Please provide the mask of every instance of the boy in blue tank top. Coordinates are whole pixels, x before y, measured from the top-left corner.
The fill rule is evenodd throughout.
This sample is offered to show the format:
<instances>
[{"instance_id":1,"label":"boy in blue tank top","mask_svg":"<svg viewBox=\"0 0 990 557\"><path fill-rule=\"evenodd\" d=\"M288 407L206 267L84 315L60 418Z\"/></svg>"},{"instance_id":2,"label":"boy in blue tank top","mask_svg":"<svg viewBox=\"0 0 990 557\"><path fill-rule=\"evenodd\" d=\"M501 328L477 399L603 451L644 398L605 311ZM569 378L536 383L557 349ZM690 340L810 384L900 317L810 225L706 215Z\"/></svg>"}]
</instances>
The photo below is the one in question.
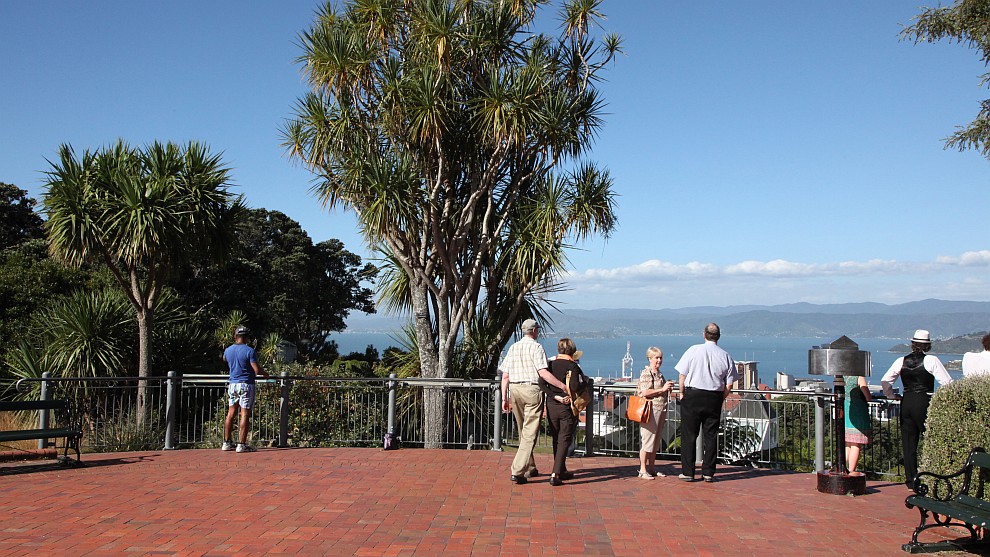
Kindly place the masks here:
<instances>
[{"instance_id":1,"label":"boy in blue tank top","mask_svg":"<svg viewBox=\"0 0 990 557\"><path fill-rule=\"evenodd\" d=\"M249 333L248 329L242 326L235 329L234 344L225 349L223 358L229 367L228 400L228 412L224 425L224 440L221 449L225 451L235 450L239 453L257 451L254 447L247 443L250 416L255 400L255 382L257 374L261 374L266 378L270 377L259 365L256 351L246 343ZM239 442L235 447L231 435L234 420L239 410L240 415L239 426Z\"/></svg>"}]
</instances>

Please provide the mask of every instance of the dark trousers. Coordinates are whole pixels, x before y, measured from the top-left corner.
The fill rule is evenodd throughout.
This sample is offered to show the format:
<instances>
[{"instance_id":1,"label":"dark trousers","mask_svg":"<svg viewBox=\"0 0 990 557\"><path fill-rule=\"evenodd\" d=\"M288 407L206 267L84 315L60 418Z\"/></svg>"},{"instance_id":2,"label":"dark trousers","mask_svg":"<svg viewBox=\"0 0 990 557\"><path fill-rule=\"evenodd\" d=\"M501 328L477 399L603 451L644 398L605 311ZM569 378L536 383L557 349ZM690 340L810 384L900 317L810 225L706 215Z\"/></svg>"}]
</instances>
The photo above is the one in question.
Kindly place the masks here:
<instances>
[{"instance_id":1,"label":"dark trousers","mask_svg":"<svg viewBox=\"0 0 990 557\"><path fill-rule=\"evenodd\" d=\"M569 405L560 404L549 399L546 405L547 417L553 445L554 463L552 473L559 477L567 470L565 461L576 430L577 419L573 414Z\"/></svg>"},{"instance_id":2,"label":"dark trousers","mask_svg":"<svg viewBox=\"0 0 990 557\"><path fill-rule=\"evenodd\" d=\"M925 433L925 423L931 397L925 393L909 393L904 394L901 402L900 415L900 421L904 459L905 478L909 483L918 475L918 463L917 450L920 438Z\"/></svg>"},{"instance_id":3,"label":"dark trousers","mask_svg":"<svg viewBox=\"0 0 990 557\"><path fill-rule=\"evenodd\" d=\"M681 422L681 454L682 474L689 476L695 476L696 442L700 430L703 439L702 476L714 476L718 450L717 442L724 391L714 391L686 388L680 404Z\"/></svg>"}]
</instances>

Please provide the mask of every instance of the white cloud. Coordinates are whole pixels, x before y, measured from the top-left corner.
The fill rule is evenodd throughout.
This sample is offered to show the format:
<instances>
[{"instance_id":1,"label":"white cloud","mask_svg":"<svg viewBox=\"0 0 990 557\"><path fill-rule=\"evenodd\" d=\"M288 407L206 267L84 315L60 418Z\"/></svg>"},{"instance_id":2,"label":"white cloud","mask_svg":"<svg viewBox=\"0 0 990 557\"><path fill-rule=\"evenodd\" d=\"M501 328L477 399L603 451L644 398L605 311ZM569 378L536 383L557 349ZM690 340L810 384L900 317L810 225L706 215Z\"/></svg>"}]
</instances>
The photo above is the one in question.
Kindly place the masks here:
<instances>
[{"instance_id":1,"label":"white cloud","mask_svg":"<svg viewBox=\"0 0 990 557\"><path fill-rule=\"evenodd\" d=\"M939 256L935 262L945 265L954 265L966 267L973 267L977 266L981 267L990 266L990 250L974 251L966 252L957 257L953 256Z\"/></svg>"},{"instance_id":2,"label":"white cloud","mask_svg":"<svg viewBox=\"0 0 990 557\"><path fill-rule=\"evenodd\" d=\"M990 266L990 250L965 252L958 256L941 256L930 262L907 262L883 259L821 263L806 263L783 260L762 261L750 260L724 265L696 261L680 264L653 259L634 265L610 269L600 268L571 272L564 279L569 290L559 297L560 301L579 307L684 307L694 305L774 304L795 302L830 303L869 301L896 303L927 298L982 300L987 298L986 266Z\"/></svg>"}]
</instances>

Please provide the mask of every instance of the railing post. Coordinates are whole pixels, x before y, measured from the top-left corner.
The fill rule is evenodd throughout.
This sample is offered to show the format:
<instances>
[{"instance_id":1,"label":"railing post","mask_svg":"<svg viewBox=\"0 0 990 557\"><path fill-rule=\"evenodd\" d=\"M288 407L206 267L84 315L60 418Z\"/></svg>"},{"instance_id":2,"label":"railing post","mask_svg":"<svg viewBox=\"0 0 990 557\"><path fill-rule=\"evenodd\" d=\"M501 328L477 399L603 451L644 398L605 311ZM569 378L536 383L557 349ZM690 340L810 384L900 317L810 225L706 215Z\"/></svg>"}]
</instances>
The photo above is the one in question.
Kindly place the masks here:
<instances>
[{"instance_id":1,"label":"railing post","mask_svg":"<svg viewBox=\"0 0 990 557\"><path fill-rule=\"evenodd\" d=\"M816 472L821 472L825 471L824 458L825 428L825 397L823 391L816 389L818 396L815 397L815 468Z\"/></svg>"},{"instance_id":2,"label":"railing post","mask_svg":"<svg viewBox=\"0 0 990 557\"><path fill-rule=\"evenodd\" d=\"M44 372L42 375L43 380L41 384L40 400L45 401L50 400L48 379L49 380L52 376L51 372ZM39 429L48 429L50 421L50 410L45 409L39 410L39 414L38 418L39 422ZM42 450L48 447L48 439L38 439L38 449Z\"/></svg>"},{"instance_id":3,"label":"railing post","mask_svg":"<svg viewBox=\"0 0 990 557\"><path fill-rule=\"evenodd\" d=\"M283 371L280 375L280 383L279 428L278 447L283 448L288 447L288 433L291 390L291 383L288 379L288 371Z\"/></svg>"},{"instance_id":4,"label":"railing post","mask_svg":"<svg viewBox=\"0 0 990 557\"><path fill-rule=\"evenodd\" d=\"M502 399L500 373L496 378L494 386L493 432L492 447L492 451L502 451L501 445L502 431Z\"/></svg>"},{"instance_id":5,"label":"railing post","mask_svg":"<svg viewBox=\"0 0 990 557\"><path fill-rule=\"evenodd\" d=\"M167 373L166 410L166 420L165 443L164 450L172 450L176 448L175 439L175 424L177 413L177 409L181 385L177 371L170 371Z\"/></svg>"},{"instance_id":6,"label":"railing post","mask_svg":"<svg viewBox=\"0 0 990 557\"><path fill-rule=\"evenodd\" d=\"M585 445L584 449L585 457L589 457L594 456L594 438L595 408L599 397L596 396L594 379L589 378L589 392L592 396L590 402L585 411Z\"/></svg>"},{"instance_id":7,"label":"railing post","mask_svg":"<svg viewBox=\"0 0 990 557\"><path fill-rule=\"evenodd\" d=\"M388 388L388 398L387 421L387 433L395 435L396 431L396 402L397 376L394 372L389 375Z\"/></svg>"}]
</instances>

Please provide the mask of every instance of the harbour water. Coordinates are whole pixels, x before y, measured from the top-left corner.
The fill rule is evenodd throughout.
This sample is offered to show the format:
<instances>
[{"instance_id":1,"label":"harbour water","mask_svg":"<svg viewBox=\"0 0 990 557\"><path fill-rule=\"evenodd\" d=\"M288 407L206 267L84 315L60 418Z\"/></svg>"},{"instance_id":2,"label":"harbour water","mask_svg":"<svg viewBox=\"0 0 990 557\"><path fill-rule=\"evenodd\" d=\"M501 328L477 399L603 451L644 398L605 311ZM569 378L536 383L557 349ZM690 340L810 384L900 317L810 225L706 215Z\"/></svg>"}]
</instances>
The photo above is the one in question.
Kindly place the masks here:
<instances>
[{"instance_id":1,"label":"harbour water","mask_svg":"<svg viewBox=\"0 0 990 557\"><path fill-rule=\"evenodd\" d=\"M626 353L627 341L634 361L633 367L636 377L646 363L646 349L651 346L661 347L665 355L661 370L668 379L673 378L675 364L687 348L703 341L700 334L696 336L632 336L625 338L574 338L577 348L583 352L580 363L588 376L616 378L621 375L623 357ZM833 338L778 337L733 337L725 336L718 343L738 361L757 361L761 382L771 386L778 371L800 378L807 377L808 350L815 346L832 342ZM876 338L853 338L860 348L871 353L872 367L870 383L879 384L880 378L894 361L905 353L890 352L889 349L906 341L902 339ZM330 337L338 344L340 353L363 352L368 345L373 345L381 353L386 347L399 345L388 333L345 333ZM540 340L549 356L556 353L556 338L544 337ZM936 354L943 363L963 358L958 354ZM961 372L949 370L950 375L955 379L962 377Z\"/></svg>"}]
</instances>

